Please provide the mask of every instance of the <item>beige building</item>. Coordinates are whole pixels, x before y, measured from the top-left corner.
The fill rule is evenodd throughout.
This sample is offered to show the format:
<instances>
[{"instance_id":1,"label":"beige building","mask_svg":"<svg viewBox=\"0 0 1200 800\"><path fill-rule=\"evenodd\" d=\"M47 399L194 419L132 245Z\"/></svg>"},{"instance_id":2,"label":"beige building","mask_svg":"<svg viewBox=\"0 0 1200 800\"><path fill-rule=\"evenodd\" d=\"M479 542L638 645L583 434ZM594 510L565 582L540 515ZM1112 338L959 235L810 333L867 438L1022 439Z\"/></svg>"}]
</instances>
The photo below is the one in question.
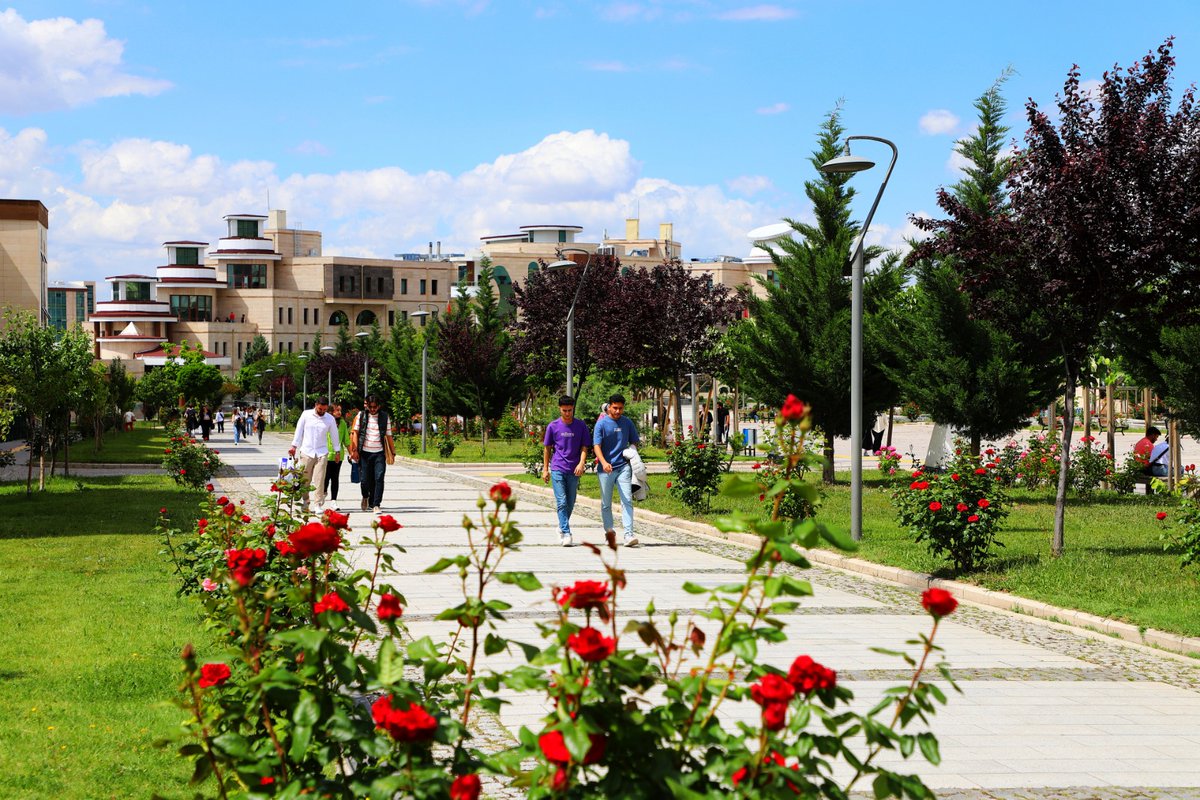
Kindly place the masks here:
<instances>
[{"instance_id":1,"label":"beige building","mask_svg":"<svg viewBox=\"0 0 1200 800\"><path fill-rule=\"evenodd\" d=\"M89 315L93 313L95 301L95 281L80 281L78 282L53 282L47 287L46 296L47 325L64 331L77 325L86 325Z\"/></svg>"},{"instance_id":2,"label":"beige building","mask_svg":"<svg viewBox=\"0 0 1200 800\"><path fill-rule=\"evenodd\" d=\"M46 320L48 267L47 252L48 228L48 209L38 200L0 199L0 311L7 307L25 309L35 314L41 322Z\"/></svg>"}]
</instances>

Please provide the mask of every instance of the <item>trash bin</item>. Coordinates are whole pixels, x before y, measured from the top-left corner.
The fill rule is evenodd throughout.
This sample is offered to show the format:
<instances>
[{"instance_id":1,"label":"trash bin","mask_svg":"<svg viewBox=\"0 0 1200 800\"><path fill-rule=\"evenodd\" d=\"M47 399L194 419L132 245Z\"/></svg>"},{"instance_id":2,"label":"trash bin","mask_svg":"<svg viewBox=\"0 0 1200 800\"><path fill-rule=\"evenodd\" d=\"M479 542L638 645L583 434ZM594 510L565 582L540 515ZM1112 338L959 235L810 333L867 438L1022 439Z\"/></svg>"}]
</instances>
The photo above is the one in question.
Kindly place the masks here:
<instances>
[{"instance_id":1,"label":"trash bin","mask_svg":"<svg viewBox=\"0 0 1200 800\"><path fill-rule=\"evenodd\" d=\"M746 454L750 455L754 454L757 442L757 428L746 427L742 429L743 443L743 447Z\"/></svg>"}]
</instances>

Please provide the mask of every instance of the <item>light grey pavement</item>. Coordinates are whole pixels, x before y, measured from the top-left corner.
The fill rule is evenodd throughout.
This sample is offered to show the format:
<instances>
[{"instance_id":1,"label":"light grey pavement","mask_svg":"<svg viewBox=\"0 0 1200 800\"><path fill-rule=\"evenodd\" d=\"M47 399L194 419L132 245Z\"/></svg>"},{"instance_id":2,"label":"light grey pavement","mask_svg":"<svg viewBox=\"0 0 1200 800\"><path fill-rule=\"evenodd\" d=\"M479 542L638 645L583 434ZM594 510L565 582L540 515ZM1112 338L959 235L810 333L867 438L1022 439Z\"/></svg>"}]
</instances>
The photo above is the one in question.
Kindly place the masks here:
<instances>
[{"instance_id":1,"label":"light grey pavement","mask_svg":"<svg viewBox=\"0 0 1200 800\"><path fill-rule=\"evenodd\" d=\"M971 799L1200 798L1200 662L1018 615L964 604L943 626L938 639L963 690L935 718L931 728L940 738L943 764L936 768L915 760L906 764L944 797ZM886 687L907 682L902 663L872 651L873 646L899 649L930 625L914 590L834 569L816 568L804 572L816 593L785 619L790 641L765 652L768 662L784 667L802 652L839 671L840 681L854 690L861 708L872 704ZM383 508L406 526L392 536L408 550L389 579L407 595L405 619L413 635L445 636L448 624L433 620L437 612L462 600L454 575L424 575L423 569L441 556L463 552L463 514L477 515L475 501L488 482L466 475L398 464L389 468ZM620 551L620 564L628 576L625 611L637 616L652 598L661 615L673 608L688 614L697 600L679 588L685 580L710 586L738 579L747 550L743 546L662 525L638 522L637 532L644 546ZM507 568L535 570L546 585L602 576L595 556L584 547L558 547L554 514L543 494L517 487L517 519L527 539L521 551L512 555ZM224 493L245 498L250 492L267 493L288 437L268 433L262 447L215 440L226 462L239 474L221 480ZM549 593L525 594L504 586L498 596L517 599L504 635L536 642L536 622L550 615ZM491 735L500 736L536 722L548 710L542 697L512 696ZM603 542L595 512L586 504L575 511L576 541ZM358 511L358 486L344 482L340 502L359 532L366 529L371 515ZM749 718L756 708L729 707L728 718ZM515 659L502 653L488 664L501 669ZM358 549L351 558L364 563L370 551Z\"/></svg>"}]
</instances>

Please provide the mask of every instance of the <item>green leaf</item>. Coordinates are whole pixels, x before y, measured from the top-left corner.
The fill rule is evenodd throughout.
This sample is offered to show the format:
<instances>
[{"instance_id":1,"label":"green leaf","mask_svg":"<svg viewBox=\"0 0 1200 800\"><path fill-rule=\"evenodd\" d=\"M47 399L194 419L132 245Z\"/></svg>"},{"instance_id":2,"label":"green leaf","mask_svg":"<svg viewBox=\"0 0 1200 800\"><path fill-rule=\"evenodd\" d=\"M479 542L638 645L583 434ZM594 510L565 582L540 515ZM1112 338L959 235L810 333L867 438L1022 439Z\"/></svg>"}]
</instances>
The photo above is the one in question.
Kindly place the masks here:
<instances>
[{"instance_id":1,"label":"green leaf","mask_svg":"<svg viewBox=\"0 0 1200 800\"><path fill-rule=\"evenodd\" d=\"M497 573L495 577L501 582L507 584L514 584L526 591L536 591L544 586L537 577L531 572L504 572Z\"/></svg>"},{"instance_id":2,"label":"green leaf","mask_svg":"<svg viewBox=\"0 0 1200 800\"><path fill-rule=\"evenodd\" d=\"M678 780L668 777L666 781L672 793L672 796L677 800L709 800L709 795L697 793L683 786Z\"/></svg>"},{"instance_id":3,"label":"green leaf","mask_svg":"<svg viewBox=\"0 0 1200 800\"><path fill-rule=\"evenodd\" d=\"M686 592L692 594L704 594L709 592L709 589L691 582L684 582L682 589Z\"/></svg>"},{"instance_id":4,"label":"green leaf","mask_svg":"<svg viewBox=\"0 0 1200 800\"><path fill-rule=\"evenodd\" d=\"M319 704L311 692L303 691L299 696L292 714L292 718L295 724L310 726L314 725L319 721L321 713Z\"/></svg>"},{"instance_id":5,"label":"green leaf","mask_svg":"<svg viewBox=\"0 0 1200 800\"><path fill-rule=\"evenodd\" d=\"M858 550L858 543L849 537L848 533L839 529L833 529L818 523L817 529L821 537L834 546L844 551L853 552Z\"/></svg>"},{"instance_id":6,"label":"green leaf","mask_svg":"<svg viewBox=\"0 0 1200 800\"><path fill-rule=\"evenodd\" d=\"M780 576L783 580L783 589L784 593L790 596L811 596L813 593L812 587L810 583L793 577L784 575Z\"/></svg>"},{"instance_id":7,"label":"green leaf","mask_svg":"<svg viewBox=\"0 0 1200 800\"><path fill-rule=\"evenodd\" d=\"M722 495L730 497L745 497L756 496L763 492L756 478L742 474L732 474L726 480L721 490Z\"/></svg>"},{"instance_id":8,"label":"green leaf","mask_svg":"<svg viewBox=\"0 0 1200 800\"><path fill-rule=\"evenodd\" d=\"M485 655L494 655L504 651L507 646L507 640L493 633L488 633L484 642L484 649Z\"/></svg>"},{"instance_id":9,"label":"green leaf","mask_svg":"<svg viewBox=\"0 0 1200 800\"><path fill-rule=\"evenodd\" d=\"M756 660L757 654L757 645L754 639L748 635L734 640L731 644L731 649L739 658L748 663L752 663Z\"/></svg>"},{"instance_id":10,"label":"green leaf","mask_svg":"<svg viewBox=\"0 0 1200 800\"><path fill-rule=\"evenodd\" d=\"M220 752L232 758L243 760L248 760L252 758L250 744L247 738L232 732L227 732L217 736L213 740L214 747Z\"/></svg>"},{"instance_id":11,"label":"green leaf","mask_svg":"<svg viewBox=\"0 0 1200 800\"><path fill-rule=\"evenodd\" d=\"M403 679L403 660L398 655L395 644L391 638L383 639L377 659L379 667L378 678L379 682L384 685L391 685Z\"/></svg>"},{"instance_id":12,"label":"green leaf","mask_svg":"<svg viewBox=\"0 0 1200 800\"><path fill-rule=\"evenodd\" d=\"M436 573L441 572L451 566L466 567L469 563L468 557L464 555L442 558L429 567L424 570L427 573Z\"/></svg>"},{"instance_id":13,"label":"green leaf","mask_svg":"<svg viewBox=\"0 0 1200 800\"><path fill-rule=\"evenodd\" d=\"M314 652L318 650L327 637L326 631L312 628L294 628L289 630L281 631L273 636L276 641L297 645L303 650Z\"/></svg>"},{"instance_id":14,"label":"green leaf","mask_svg":"<svg viewBox=\"0 0 1200 800\"><path fill-rule=\"evenodd\" d=\"M941 760L938 741L932 733L925 732L917 735L917 740L923 756L933 765L939 765Z\"/></svg>"},{"instance_id":15,"label":"green leaf","mask_svg":"<svg viewBox=\"0 0 1200 800\"><path fill-rule=\"evenodd\" d=\"M431 637L427 636L410 642L407 648L407 658L415 660L437 659L439 656L436 646Z\"/></svg>"}]
</instances>

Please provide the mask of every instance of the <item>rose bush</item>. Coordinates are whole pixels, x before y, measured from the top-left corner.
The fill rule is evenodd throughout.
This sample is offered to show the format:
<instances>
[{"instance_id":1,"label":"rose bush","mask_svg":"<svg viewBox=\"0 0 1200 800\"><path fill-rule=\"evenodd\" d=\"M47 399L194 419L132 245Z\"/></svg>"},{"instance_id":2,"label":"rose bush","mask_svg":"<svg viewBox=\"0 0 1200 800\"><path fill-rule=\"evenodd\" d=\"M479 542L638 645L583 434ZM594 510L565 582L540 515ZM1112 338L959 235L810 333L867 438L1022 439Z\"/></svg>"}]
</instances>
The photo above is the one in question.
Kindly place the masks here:
<instances>
[{"instance_id":1,"label":"rose bush","mask_svg":"<svg viewBox=\"0 0 1200 800\"><path fill-rule=\"evenodd\" d=\"M179 552L184 538L201 542L177 569L186 580L216 585L200 594L208 627L228 641L227 657L217 664L198 664L189 645L182 654L186 739L179 752L194 765L193 783L210 797L479 798L487 775L534 798L562 798L843 797L869 782L876 797L932 798L921 780L878 764L883 750L939 762L935 735L905 730L913 720L927 721L946 697L925 675L939 649L934 642L941 619L952 610L952 597L925 594L933 630L915 640L912 677L865 713L851 710L852 695L832 669L798 653L786 672L769 665L761 651L786 645L781 619L812 589L799 575L810 566L801 551L823 540L850 549L849 540L813 520L733 515L721 528L757 537L742 580L711 588L688 583L682 588L699 599L696 613L659 612L652 602L640 613L620 605L629 581L616 549L587 545L597 560L596 576L545 588L533 573L505 569L505 560L520 549L522 534L511 516L517 503L508 484L498 484L478 503L479 515L463 519L465 545L425 571L448 574L462 590L462 601L434 615L447 626L445 638L408 636L402 623L403 594L378 579L402 551L378 519L358 544L372 557L355 570L345 556L353 532L336 517L314 520L294 515L296 483L284 480L270 499L267 515L225 514L228 498L206 500L206 523L191 531L167 530L168 552ZM536 725L522 727L513 745L489 744L476 737L478 715L496 713L516 693L551 709ZM494 595L497 583L546 596L551 609L537 627L541 642L523 642L507 637L505 615L513 604ZM784 463L802 460L807 416L792 409ZM758 475L733 475L723 491L740 496L764 493ZM750 721L731 722L724 708L737 702L758 709ZM250 571L235 575L225 551L250 552ZM508 666L494 669L488 660L503 654Z\"/></svg>"},{"instance_id":2,"label":"rose bush","mask_svg":"<svg viewBox=\"0 0 1200 800\"><path fill-rule=\"evenodd\" d=\"M909 529L918 543L924 541L935 556L947 558L956 572L970 572L986 560L993 546L1003 546L995 537L1006 514L1007 498L995 473L995 462L972 456L965 448L958 448L945 473L915 471L892 493L900 524Z\"/></svg>"},{"instance_id":3,"label":"rose bush","mask_svg":"<svg viewBox=\"0 0 1200 800\"><path fill-rule=\"evenodd\" d=\"M204 487L213 477L222 465L218 452L211 449L202 442L195 439L180 427L176 421L167 426L168 442L163 454L162 466L169 476L179 484L198 489Z\"/></svg>"},{"instance_id":4,"label":"rose bush","mask_svg":"<svg viewBox=\"0 0 1200 800\"><path fill-rule=\"evenodd\" d=\"M712 498L719 490L722 475L727 467L723 448L699 437L689 428L687 437L675 441L667 451L667 460L674 477L669 486L669 491L695 512L702 513L709 510Z\"/></svg>"}]
</instances>

